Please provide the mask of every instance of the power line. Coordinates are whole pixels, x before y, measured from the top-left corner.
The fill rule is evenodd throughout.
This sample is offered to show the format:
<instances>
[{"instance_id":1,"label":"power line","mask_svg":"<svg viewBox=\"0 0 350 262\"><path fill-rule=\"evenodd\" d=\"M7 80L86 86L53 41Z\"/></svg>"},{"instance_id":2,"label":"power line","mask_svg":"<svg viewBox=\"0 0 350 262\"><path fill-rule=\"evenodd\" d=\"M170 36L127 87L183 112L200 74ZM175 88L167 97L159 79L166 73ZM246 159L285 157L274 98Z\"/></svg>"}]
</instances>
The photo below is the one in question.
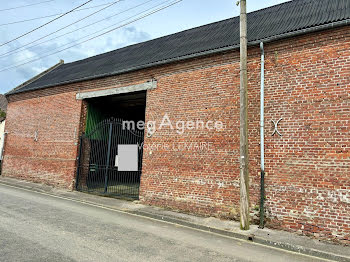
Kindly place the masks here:
<instances>
[{"instance_id":1,"label":"power line","mask_svg":"<svg viewBox=\"0 0 350 262\"><path fill-rule=\"evenodd\" d=\"M30 43L24 45L20 47L14 49L4 54L12 53L12 51L15 51L19 49L23 49L23 47L27 46L32 43L34 43L47 37L65 29L86 19L108 8L124 0L119 0L117 1L116 1L107 6L100 9L82 18L77 20L76 21L65 26L51 33L39 38L35 40Z\"/></svg>"},{"instance_id":2,"label":"power line","mask_svg":"<svg viewBox=\"0 0 350 262\"><path fill-rule=\"evenodd\" d=\"M126 12L146 4L155 0L149 0L142 3L114 14L105 18L99 20L87 25L81 27L66 33L60 35L55 37L38 43L34 45L30 45L36 42L60 31L62 30L60 29L40 38L23 45L20 47L11 50L5 53L1 54L0 55L0 59L17 53L22 51L22 50L34 47L62 37L63 36L67 35L72 33L86 28L101 22L109 19ZM152 7L153 8L157 7L159 5ZM167 2L163 2L163 4L165 3Z\"/></svg>"},{"instance_id":3,"label":"power line","mask_svg":"<svg viewBox=\"0 0 350 262\"><path fill-rule=\"evenodd\" d=\"M71 48L87 42L92 40L109 33L123 27L142 19L160 11L178 3L182 1L183 0L176 0L176 1L169 4L163 7L157 9L153 11L139 17L133 20L121 25L114 28L98 35L94 37L92 37L86 40L73 45L68 47L49 54L45 56L39 57L37 58L24 63L20 64L0 70L0 72L6 71L34 62L53 55L62 52Z\"/></svg>"},{"instance_id":4,"label":"power line","mask_svg":"<svg viewBox=\"0 0 350 262\"><path fill-rule=\"evenodd\" d=\"M69 11L54 19L28 32L17 37L2 44L0 44L0 47L12 42L29 34L49 24L61 18L66 15L83 6L92 1L93 0L89 0L83 4Z\"/></svg>"},{"instance_id":5,"label":"power line","mask_svg":"<svg viewBox=\"0 0 350 262\"><path fill-rule=\"evenodd\" d=\"M58 14L54 14L45 16L38 17L22 20L12 22L1 24L0 25L1 26L5 26L15 24L26 22L42 19L47 18L58 16L64 14L62 13L56 13ZM108 3L102 4L94 6L78 9L73 11L73 12L77 12L81 11L95 8L108 5L112 3L110 2ZM53 1L55 0L51 0Z\"/></svg>"},{"instance_id":6,"label":"power line","mask_svg":"<svg viewBox=\"0 0 350 262\"><path fill-rule=\"evenodd\" d=\"M0 12L5 11L17 9L27 7L41 4L55 1L53 0L47 0L49 1L44 1L36 3L26 5L14 7L5 9L1 9Z\"/></svg>"},{"instance_id":7,"label":"power line","mask_svg":"<svg viewBox=\"0 0 350 262\"><path fill-rule=\"evenodd\" d=\"M69 46L71 43L88 38L99 33L114 27L114 26L118 25L123 22L132 19L137 16L140 15L144 14L144 13L149 11L160 6L170 2L172 2L175 0L167 0L158 4L131 16L120 21L119 22L94 32L84 36L78 39L65 44L60 46L60 47ZM29 60L27 59L23 59L19 61L17 62L25 62ZM49 52L45 52L48 54L49 54ZM130 9L132 9L131 7Z\"/></svg>"}]
</instances>

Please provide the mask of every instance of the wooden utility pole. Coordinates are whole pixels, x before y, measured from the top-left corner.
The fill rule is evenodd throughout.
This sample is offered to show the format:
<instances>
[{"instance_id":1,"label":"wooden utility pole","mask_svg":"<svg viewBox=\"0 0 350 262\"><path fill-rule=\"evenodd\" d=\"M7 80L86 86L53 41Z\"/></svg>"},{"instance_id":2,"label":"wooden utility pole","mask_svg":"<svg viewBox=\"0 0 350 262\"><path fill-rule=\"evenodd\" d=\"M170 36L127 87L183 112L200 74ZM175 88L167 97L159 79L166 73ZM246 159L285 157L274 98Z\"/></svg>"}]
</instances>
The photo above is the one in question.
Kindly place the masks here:
<instances>
[{"instance_id":1,"label":"wooden utility pole","mask_svg":"<svg viewBox=\"0 0 350 262\"><path fill-rule=\"evenodd\" d=\"M249 191L248 148L248 116L247 112L248 102L247 87L248 83L247 76L247 23L246 0L240 0L240 224L242 230L249 230L249 224L250 220L249 215L250 212L249 207Z\"/></svg>"}]
</instances>

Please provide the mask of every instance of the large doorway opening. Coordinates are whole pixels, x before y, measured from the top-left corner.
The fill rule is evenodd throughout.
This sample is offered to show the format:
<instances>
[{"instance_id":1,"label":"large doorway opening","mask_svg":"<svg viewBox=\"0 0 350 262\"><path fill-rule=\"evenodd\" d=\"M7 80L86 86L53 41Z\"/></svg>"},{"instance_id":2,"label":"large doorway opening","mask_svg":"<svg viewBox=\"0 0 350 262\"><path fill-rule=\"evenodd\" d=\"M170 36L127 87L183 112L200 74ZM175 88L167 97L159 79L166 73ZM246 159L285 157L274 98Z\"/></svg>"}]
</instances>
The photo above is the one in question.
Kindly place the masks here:
<instances>
[{"instance_id":1,"label":"large doorway opening","mask_svg":"<svg viewBox=\"0 0 350 262\"><path fill-rule=\"evenodd\" d=\"M87 99L88 106L86 124L85 133L91 132L97 124L107 119L115 119L132 120L136 122L140 120L145 121L146 94L146 90L141 92L138 92L119 95L102 97L94 98Z\"/></svg>"},{"instance_id":2,"label":"large doorway opening","mask_svg":"<svg viewBox=\"0 0 350 262\"><path fill-rule=\"evenodd\" d=\"M132 121L136 124L139 121L145 121L146 91L132 93L93 98L90 98L86 100L88 106L85 127L85 131L80 140L79 157L78 164L76 189L80 191L132 199L138 199L142 166L142 156L143 150L144 130L131 129L122 122L127 121Z\"/></svg>"}]
</instances>

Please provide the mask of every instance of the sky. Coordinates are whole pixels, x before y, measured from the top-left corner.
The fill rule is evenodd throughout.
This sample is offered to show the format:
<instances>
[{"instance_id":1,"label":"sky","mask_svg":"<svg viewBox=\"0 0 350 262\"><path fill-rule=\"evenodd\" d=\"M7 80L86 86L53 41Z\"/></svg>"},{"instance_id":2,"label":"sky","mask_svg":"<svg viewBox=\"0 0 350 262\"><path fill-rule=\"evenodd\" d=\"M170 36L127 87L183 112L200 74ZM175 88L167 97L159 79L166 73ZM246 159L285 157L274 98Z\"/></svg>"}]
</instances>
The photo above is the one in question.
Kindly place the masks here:
<instances>
[{"instance_id":1,"label":"sky","mask_svg":"<svg viewBox=\"0 0 350 262\"><path fill-rule=\"evenodd\" d=\"M14 0L10 1L0 0L0 93L5 93L57 63L62 59L67 63L82 59L133 44L225 19L239 15L239 8L236 4L237 0L184 0L158 12L134 22L133 20L153 10L177 0L119 0L94 0L83 6L84 10L72 12L31 33L27 33L60 16L58 15L20 23L8 24L19 21L65 13L83 4L89 0ZM249 12L284 2L289 0L247 0L247 8ZM117 27L118 29L83 43L82 42ZM26 7L9 9L26 5L32 5ZM15 40L14 39L26 33L26 35ZM116 3L108 7L108 4Z\"/></svg>"}]
</instances>

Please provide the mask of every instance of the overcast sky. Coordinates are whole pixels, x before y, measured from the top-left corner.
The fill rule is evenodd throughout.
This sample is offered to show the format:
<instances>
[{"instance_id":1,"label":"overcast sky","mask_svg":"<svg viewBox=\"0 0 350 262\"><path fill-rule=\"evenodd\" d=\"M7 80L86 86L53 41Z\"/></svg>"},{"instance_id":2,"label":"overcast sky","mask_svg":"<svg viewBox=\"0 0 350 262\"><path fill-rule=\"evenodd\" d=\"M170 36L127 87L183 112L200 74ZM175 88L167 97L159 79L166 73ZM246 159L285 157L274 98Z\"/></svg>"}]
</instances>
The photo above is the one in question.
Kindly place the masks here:
<instances>
[{"instance_id":1,"label":"overcast sky","mask_svg":"<svg viewBox=\"0 0 350 262\"><path fill-rule=\"evenodd\" d=\"M239 15L239 8L236 4L236 0L186 0L152 15L95 39L50 56L47 55L98 35L97 31L104 32L103 29L107 27L111 29L135 18L137 14L165 2L167 0L123 0L112 6L92 16L69 27L32 44L37 46L31 46L18 50L14 50L49 34L105 7L100 5L114 2L117 0L94 0L81 8L96 7L71 13L36 31L8 44L3 44L44 24L58 16L56 16L10 25L5 24L23 20L64 13L86 2L88 0L55 0L40 4L11 10L3 10L10 8L42 2L49 0L14 0L10 1L0 0L0 93L4 93L8 91L63 59L67 63L122 47L202 25ZM288 1L289 0L247 0L248 12ZM112 16L113 17L51 41L48 40L103 19ZM47 56L34 62L5 71L1 70L42 57ZM13 50L17 53L5 54ZM118 15L122 11L126 12Z\"/></svg>"}]
</instances>

